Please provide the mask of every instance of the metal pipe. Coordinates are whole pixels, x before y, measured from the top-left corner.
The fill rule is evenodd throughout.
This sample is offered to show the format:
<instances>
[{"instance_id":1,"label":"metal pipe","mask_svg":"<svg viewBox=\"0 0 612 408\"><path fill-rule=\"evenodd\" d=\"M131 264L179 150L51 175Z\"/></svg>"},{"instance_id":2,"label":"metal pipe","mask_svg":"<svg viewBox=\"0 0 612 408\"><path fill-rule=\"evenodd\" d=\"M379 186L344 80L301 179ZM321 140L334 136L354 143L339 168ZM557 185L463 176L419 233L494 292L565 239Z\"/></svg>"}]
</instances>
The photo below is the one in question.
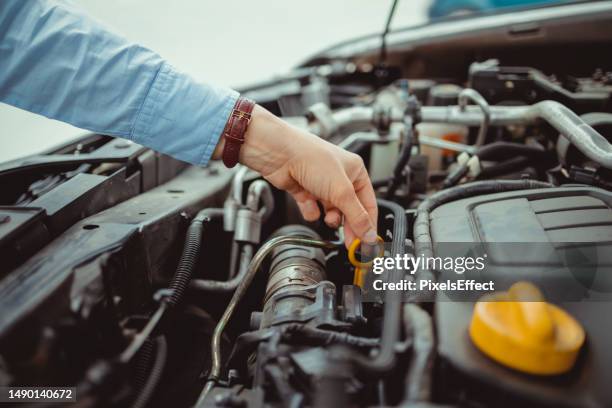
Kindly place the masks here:
<instances>
[{"instance_id":1,"label":"metal pipe","mask_svg":"<svg viewBox=\"0 0 612 408\"><path fill-rule=\"evenodd\" d=\"M343 109L333 113L333 118L336 123L338 128L343 127L348 125L355 126L370 126L373 121L373 110L371 107L359 106Z\"/></svg>"},{"instance_id":2,"label":"metal pipe","mask_svg":"<svg viewBox=\"0 0 612 408\"><path fill-rule=\"evenodd\" d=\"M232 240L232 242L230 252L230 259L228 275L228 279L233 279L236 275L236 270L238 263L238 258L240 251L240 246L238 242L234 240Z\"/></svg>"},{"instance_id":3,"label":"metal pipe","mask_svg":"<svg viewBox=\"0 0 612 408\"><path fill-rule=\"evenodd\" d=\"M246 207L255 212L259 211L262 216L262 220L266 221L272 213L274 209L274 198L269 183L264 180L256 180L250 184L247 194ZM260 209L260 202L263 204Z\"/></svg>"},{"instance_id":4,"label":"metal pipe","mask_svg":"<svg viewBox=\"0 0 612 408\"><path fill-rule=\"evenodd\" d=\"M356 143L387 143L397 141L399 137L398 134L391 133L383 137L374 132L355 132L340 142L337 146L347 149ZM423 135L419 135L418 139L420 144L436 148L450 150L460 152L466 152L472 154L476 152L478 146L468 145L464 144Z\"/></svg>"},{"instance_id":5,"label":"metal pipe","mask_svg":"<svg viewBox=\"0 0 612 408\"><path fill-rule=\"evenodd\" d=\"M441 149L450 150L458 152L466 152L472 155L477 151L477 146L464 144L442 139L424 135L418 135L419 144Z\"/></svg>"},{"instance_id":6,"label":"metal pipe","mask_svg":"<svg viewBox=\"0 0 612 408\"><path fill-rule=\"evenodd\" d=\"M542 120L549 124L572 143L580 151L587 157L608 169L612 169L612 145L599 133L573 112L558 102L547 100L528 106L495 106L491 107L490 125L524 125L535 124ZM437 122L463 124L473 126L479 123L483 119L482 113L468 106L463 113L456 107L441 108L437 107L423 107L421 112L422 122Z\"/></svg>"},{"instance_id":7,"label":"metal pipe","mask_svg":"<svg viewBox=\"0 0 612 408\"><path fill-rule=\"evenodd\" d=\"M608 169L612 169L612 145L608 142L606 138L582 120L579 116L563 105L554 101L544 101L533 105L528 113L531 117L543 119L558 131L581 151L584 155Z\"/></svg>"},{"instance_id":8,"label":"metal pipe","mask_svg":"<svg viewBox=\"0 0 612 408\"><path fill-rule=\"evenodd\" d=\"M235 229L236 214L239 207L242 203L242 198L244 181L250 169L245 166L239 165L239 167L236 173L232 179L231 193L226 200L224 204L224 230L233 232ZM238 242L232 240L228 277L230 279L235 276L240 248Z\"/></svg>"},{"instance_id":9,"label":"metal pipe","mask_svg":"<svg viewBox=\"0 0 612 408\"><path fill-rule=\"evenodd\" d=\"M253 245L245 242L239 252L240 261L234 260L234 264L237 264L239 269L237 274L232 274L228 280L224 281L201 279L193 279L190 283L190 288L193 289L211 292L226 292L235 290L238 285L246 273L247 267L253 255ZM255 180L249 187L247 194L246 206L253 212L259 212L262 216L263 221L269 218L274 209L274 199L270 185L265 180ZM233 240L232 245L232 250L235 246L237 252L239 249L239 243ZM233 266L232 272L237 267ZM260 209L260 202L263 204Z\"/></svg>"},{"instance_id":10,"label":"metal pipe","mask_svg":"<svg viewBox=\"0 0 612 408\"><path fill-rule=\"evenodd\" d=\"M573 144L586 156L606 168L612 169L612 145L600 134L573 112L560 103L548 100L531 105L523 106L489 106L489 125L497 126L518 125L533 125L543 120L553 127ZM459 106L438 107L434 106L425 106L420 109L421 123L447 123L460 124L468 126L478 126L484 123L485 117L483 110L480 106L467 106L463 109ZM344 110L334 113L334 117L340 118L347 126L354 117L355 124L370 123L374 115L374 109L370 107L359 107L359 110L348 112ZM392 113L392 121L402 120L396 113ZM373 137L367 136L364 140L378 141ZM349 142L354 143L353 139L345 139L344 146Z\"/></svg>"},{"instance_id":11,"label":"metal pipe","mask_svg":"<svg viewBox=\"0 0 612 408\"><path fill-rule=\"evenodd\" d=\"M348 149L350 147L354 144L359 142L370 143L386 143L398 140L398 134L389 134L388 136L382 137L376 132L355 132L340 142L338 146L344 149Z\"/></svg>"},{"instance_id":12,"label":"metal pipe","mask_svg":"<svg viewBox=\"0 0 612 408\"><path fill-rule=\"evenodd\" d=\"M208 292L229 292L235 290L243 279L247 272L249 263L253 255L253 245L247 243L243 245L240 254L239 270L236 276L226 281L222 281L203 279L192 279L189 286L191 289Z\"/></svg>"},{"instance_id":13,"label":"metal pipe","mask_svg":"<svg viewBox=\"0 0 612 408\"><path fill-rule=\"evenodd\" d=\"M225 202L224 207L225 212L224 217L224 229L227 231L234 231L237 212L240 206L243 205L242 198L244 181L250 170L246 167L242 165L232 180L232 193ZM256 211L259 204L260 199L263 200L263 207L259 210L264 221L268 219L274 209L274 201L271 189L268 183L263 180L255 180L249 187L247 194L246 206ZM241 250L239 243L233 240L231 246L228 279L233 279L236 275L236 270L238 267L238 258Z\"/></svg>"},{"instance_id":14,"label":"metal pipe","mask_svg":"<svg viewBox=\"0 0 612 408\"><path fill-rule=\"evenodd\" d=\"M458 97L459 107L464 112L470 100L480 107L483 115L483 119L480 125L479 131L475 145L480 146L484 144L488 130L489 125L491 118L490 106L483 96L475 90L470 88L466 88L461 91Z\"/></svg>"},{"instance_id":15,"label":"metal pipe","mask_svg":"<svg viewBox=\"0 0 612 408\"><path fill-rule=\"evenodd\" d=\"M248 167L241 165L237 165L241 167L239 167L235 175L232 180L232 188L231 186L232 193L232 197L236 202L241 203L242 201L242 193L243 189L244 181L247 175L250 170Z\"/></svg>"},{"instance_id":16,"label":"metal pipe","mask_svg":"<svg viewBox=\"0 0 612 408\"><path fill-rule=\"evenodd\" d=\"M422 123L449 123L470 126L479 126L483 121L483 113L481 107L468 105L463 111L459 106L423 106L420 111ZM537 123L536 119L525 115L531 106L526 106L490 106L489 110L490 114L490 125L498 126L517 125L528 125Z\"/></svg>"},{"instance_id":17,"label":"metal pipe","mask_svg":"<svg viewBox=\"0 0 612 408\"><path fill-rule=\"evenodd\" d=\"M481 107L467 105L464 110L457 106L424 106L420 107L421 122L426 123L450 123L461 124L469 126L479 126L483 121L483 112ZM375 108L368 106L359 106L338 110L333 113L333 120L340 127L367 127L373 125L375 114ZM535 123L533 118L524 117L525 112L530 106L489 106L490 118L490 125L502 126L516 124L531 124ZM389 112L389 122L400 122L404 120L405 113L399 109L391 109Z\"/></svg>"},{"instance_id":18,"label":"metal pipe","mask_svg":"<svg viewBox=\"0 0 612 408\"><path fill-rule=\"evenodd\" d=\"M349 126L357 128L368 128L374 125L374 108L367 106L355 106L335 111L332 115L333 128L337 129ZM390 109L385 113L389 115L389 122L393 122L402 121L404 116L403 110L395 108L397 109ZM316 122L314 122L309 125L311 131L316 134L322 127Z\"/></svg>"},{"instance_id":19,"label":"metal pipe","mask_svg":"<svg viewBox=\"0 0 612 408\"><path fill-rule=\"evenodd\" d=\"M198 406L205 400L206 396L220 377L222 366L221 343L222 335L238 304L246 292L266 256L272 252L276 247L287 244L294 245L301 245L322 248L334 248L339 244L327 241L293 236L279 236L268 241L262 245L253 258L242 281L240 283L221 318L215 328L211 344L212 365L209 377L196 405Z\"/></svg>"},{"instance_id":20,"label":"metal pipe","mask_svg":"<svg viewBox=\"0 0 612 408\"><path fill-rule=\"evenodd\" d=\"M481 142L489 125L499 126L514 125L531 125L543 120L553 127L579 149L584 155L608 169L612 169L612 145L598 132L586 123L573 112L560 103L548 100L527 106L488 106L482 97L474 91L464 93L463 102L468 97L478 102L480 106L449 106L445 107L425 106L420 109L421 122L428 123L450 123L471 126L482 126L477 145ZM334 112L334 120L343 125L371 124L374 116L374 109L370 107L355 107ZM343 141L340 146L346 148L357 141L376 142L382 142L388 140L376 136L372 133L355 133ZM391 114L391 121L401 121L404 115L393 110ZM425 142L433 145L432 141L425 138ZM461 146L452 146L458 148Z\"/></svg>"}]
</instances>

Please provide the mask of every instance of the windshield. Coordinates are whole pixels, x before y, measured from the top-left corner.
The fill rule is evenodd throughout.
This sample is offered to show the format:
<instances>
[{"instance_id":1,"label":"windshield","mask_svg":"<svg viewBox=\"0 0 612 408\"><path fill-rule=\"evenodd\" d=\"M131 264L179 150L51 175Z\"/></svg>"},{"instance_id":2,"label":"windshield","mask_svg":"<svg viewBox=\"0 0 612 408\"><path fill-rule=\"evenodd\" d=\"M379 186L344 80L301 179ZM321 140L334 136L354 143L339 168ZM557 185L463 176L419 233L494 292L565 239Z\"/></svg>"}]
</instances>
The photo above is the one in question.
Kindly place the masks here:
<instances>
[{"instance_id":1,"label":"windshield","mask_svg":"<svg viewBox=\"0 0 612 408\"><path fill-rule=\"evenodd\" d=\"M434 20L459 16L479 15L483 14L492 13L507 12L519 9L531 8L551 5L557 3L568 3L573 1L567 0L432 0L427 12L429 20Z\"/></svg>"},{"instance_id":2,"label":"windshield","mask_svg":"<svg viewBox=\"0 0 612 408\"><path fill-rule=\"evenodd\" d=\"M168 1L135 0L125 1L80 0L78 4L99 20L132 40L155 50L176 66L205 81L237 87L286 72L310 55L335 43L368 34L380 32L384 26L392 1L353 0L349 2L334 0L312 0L304 2L288 2L284 0L272 0L251 2L239 1L216 2L196 0L181 1L180 6L168 7ZM85 132L69 125L41 117L0 103L1 162L47 149ZM395 29L424 24L428 21L462 15L494 12L500 9L540 6L556 1L548 0L400 0L390 29Z\"/></svg>"}]
</instances>

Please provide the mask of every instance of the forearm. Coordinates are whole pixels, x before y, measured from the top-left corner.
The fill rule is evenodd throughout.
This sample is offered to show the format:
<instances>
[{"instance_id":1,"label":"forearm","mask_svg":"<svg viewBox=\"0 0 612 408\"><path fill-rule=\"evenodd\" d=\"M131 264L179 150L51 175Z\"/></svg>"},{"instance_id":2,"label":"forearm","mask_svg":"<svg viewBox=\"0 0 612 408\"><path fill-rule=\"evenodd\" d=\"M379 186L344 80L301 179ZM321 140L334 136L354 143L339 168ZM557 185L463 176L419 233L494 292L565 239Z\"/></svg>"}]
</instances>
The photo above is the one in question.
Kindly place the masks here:
<instances>
[{"instance_id":1,"label":"forearm","mask_svg":"<svg viewBox=\"0 0 612 408\"><path fill-rule=\"evenodd\" d=\"M226 121L238 95L234 91L201 83L174 68L156 53L128 41L68 4L47 0L32 1L4 0L0 3L0 101L95 132L126 138L194 164L205 164L212 154Z\"/></svg>"}]
</instances>

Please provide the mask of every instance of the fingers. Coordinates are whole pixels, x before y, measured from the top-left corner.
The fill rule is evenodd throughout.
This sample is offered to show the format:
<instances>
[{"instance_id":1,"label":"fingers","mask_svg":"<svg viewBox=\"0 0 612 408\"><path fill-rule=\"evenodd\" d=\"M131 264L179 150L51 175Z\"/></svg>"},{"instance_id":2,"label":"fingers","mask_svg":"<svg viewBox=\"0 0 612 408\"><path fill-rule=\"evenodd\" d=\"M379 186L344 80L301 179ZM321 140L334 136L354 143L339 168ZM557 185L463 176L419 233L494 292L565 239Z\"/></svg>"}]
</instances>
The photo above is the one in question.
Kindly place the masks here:
<instances>
[{"instance_id":1,"label":"fingers","mask_svg":"<svg viewBox=\"0 0 612 408\"><path fill-rule=\"evenodd\" d=\"M315 221L320 217L320 211L316 201L316 198L301 187L294 179L286 177L277 179L273 176L267 178L272 184L279 188L288 192L295 200L301 213L305 220L310 222Z\"/></svg>"},{"instance_id":2,"label":"fingers","mask_svg":"<svg viewBox=\"0 0 612 408\"><path fill-rule=\"evenodd\" d=\"M292 180L288 183L286 182L282 184L277 183L280 187L290 193L295 200L302 215L306 221L312 222L318 220L321 214L315 196L309 193ZM342 217L340 211L327 201L321 200L326 214L324 221L331 228L337 229L341 225Z\"/></svg>"},{"instance_id":3,"label":"fingers","mask_svg":"<svg viewBox=\"0 0 612 408\"><path fill-rule=\"evenodd\" d=\"M295 199L302 214L305 220L311 222L318 220L321 214L315 197L304 191L294 194L292 194ZM325 212L324 222L331 228L338 229L342 222L342 215L339 209L336 208L327 202L323 201L322 202Z\"/></svg>"},{"instance_id":4,"label":"fingers","mask_svg":"<svg viewBox=\"0 0 612 408\"><path fill-rule=\"evenodd\" d=\"M364 167L358 179L354 183L357 196L359 200L368 214L375 230L377 225L378 215L378 208L375 193L366 170Z\"/></svg>"},{"instance_id":5,"label":"fingers","mask_svg":"<svg viewBox=\"0 0 612 408\"><path fill-rule=\"evenodd\" d=\"M326 212L326 215L324 220L326 224L327 225L331 228L336 229L341 225L341 221L342 219L341 214L339 210L335 208L333 208Z\"/></svg>"},{"instance_id":6,"label":"fingers","mask_svg":"<svg viewBox=\"0 0 612 408\"><path fill-rule=\"evenodd\" d=\"M376 239L376 233L375 224L372 220L371 216L362 204L352 183L347 178L346 181L337 191L332 202L344 214L345 222L351 229L345 229L357 236L361 237L364 242L370 243L374 243ZM372 200L368 197L367 191L359 194L365 195L368 200ZM367 202L370 207L370 211L374 211L371 207L371 203Z\"/></svg>"},{"instance_id":7,"label":"fingers","mask_svg":"<svg viewBox=\"0 0 612 408\"><path fill-rule=\"evenodd\" d=\"M356 236L349 224L345 223L344 228L344 241L347 249L356 238Z\"/></svg>"},{"instance_id":8,"label":"fingers","mask_svg":"<svg viewBox=\"0 0 612 408\"><path fill-rule=\"evenodd\" d=\"M279 168L266 174L265 178L278 188L288 191L295 199L306 221L315 221L322 215L317 205L317 199L323 204L325 211L325 223L333 228L337 228L344 219L347 241L359 237L366 243L375 243L376 239L377 207L374 192L362 159L358 155L348 152L319 139L295 132L292 139L292 159Z\"/></svg>"},{"instance_id":9,"label":"fingers","mask_svg":"<svg viewBox=\"0 0 612 408\"><path fill-rule=\"evenodd\" d=\"M302 215L306 221L312 222L318 220L321 214L315 198L314 196L304 190L302 190L297 192L291 193L295 200Z\"/></svg>"},{"instance_id":10,"label":"fingers","mask_svg":"<svg viewBox=\"0 0 612 408\"><path fill-rule=\"evenodd\" d=\"M322 201L323 206L326 214L324 220L327 226L331 228L336 229L341 225L342 220L342 216L339 210L333 206L333 205L326 201Z\"/></svg>"}]
</instances>

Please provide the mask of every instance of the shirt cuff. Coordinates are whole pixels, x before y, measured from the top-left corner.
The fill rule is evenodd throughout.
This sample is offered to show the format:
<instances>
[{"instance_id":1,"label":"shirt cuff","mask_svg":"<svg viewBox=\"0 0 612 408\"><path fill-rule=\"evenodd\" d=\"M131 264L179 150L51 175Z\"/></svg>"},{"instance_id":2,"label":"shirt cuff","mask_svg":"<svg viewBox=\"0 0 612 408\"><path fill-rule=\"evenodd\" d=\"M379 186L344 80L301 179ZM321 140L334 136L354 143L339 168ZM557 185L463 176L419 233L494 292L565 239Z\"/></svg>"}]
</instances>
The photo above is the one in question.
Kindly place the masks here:
<instances>
[{"instance_id":1,"label":"shirt cuff","mask_svg":"<svg viewBox=\"0 0 612 408\"><path fill-rule=\"evenodd\" d=\"M135 119L130 138L136 142L186 162L197 165L206 165L213 153L228 119L239 96L237 92L231 89L207 84L197 81L187 74L179 71L168 63L163 63L155 76Z\"/></svg>"}]
</instances>

